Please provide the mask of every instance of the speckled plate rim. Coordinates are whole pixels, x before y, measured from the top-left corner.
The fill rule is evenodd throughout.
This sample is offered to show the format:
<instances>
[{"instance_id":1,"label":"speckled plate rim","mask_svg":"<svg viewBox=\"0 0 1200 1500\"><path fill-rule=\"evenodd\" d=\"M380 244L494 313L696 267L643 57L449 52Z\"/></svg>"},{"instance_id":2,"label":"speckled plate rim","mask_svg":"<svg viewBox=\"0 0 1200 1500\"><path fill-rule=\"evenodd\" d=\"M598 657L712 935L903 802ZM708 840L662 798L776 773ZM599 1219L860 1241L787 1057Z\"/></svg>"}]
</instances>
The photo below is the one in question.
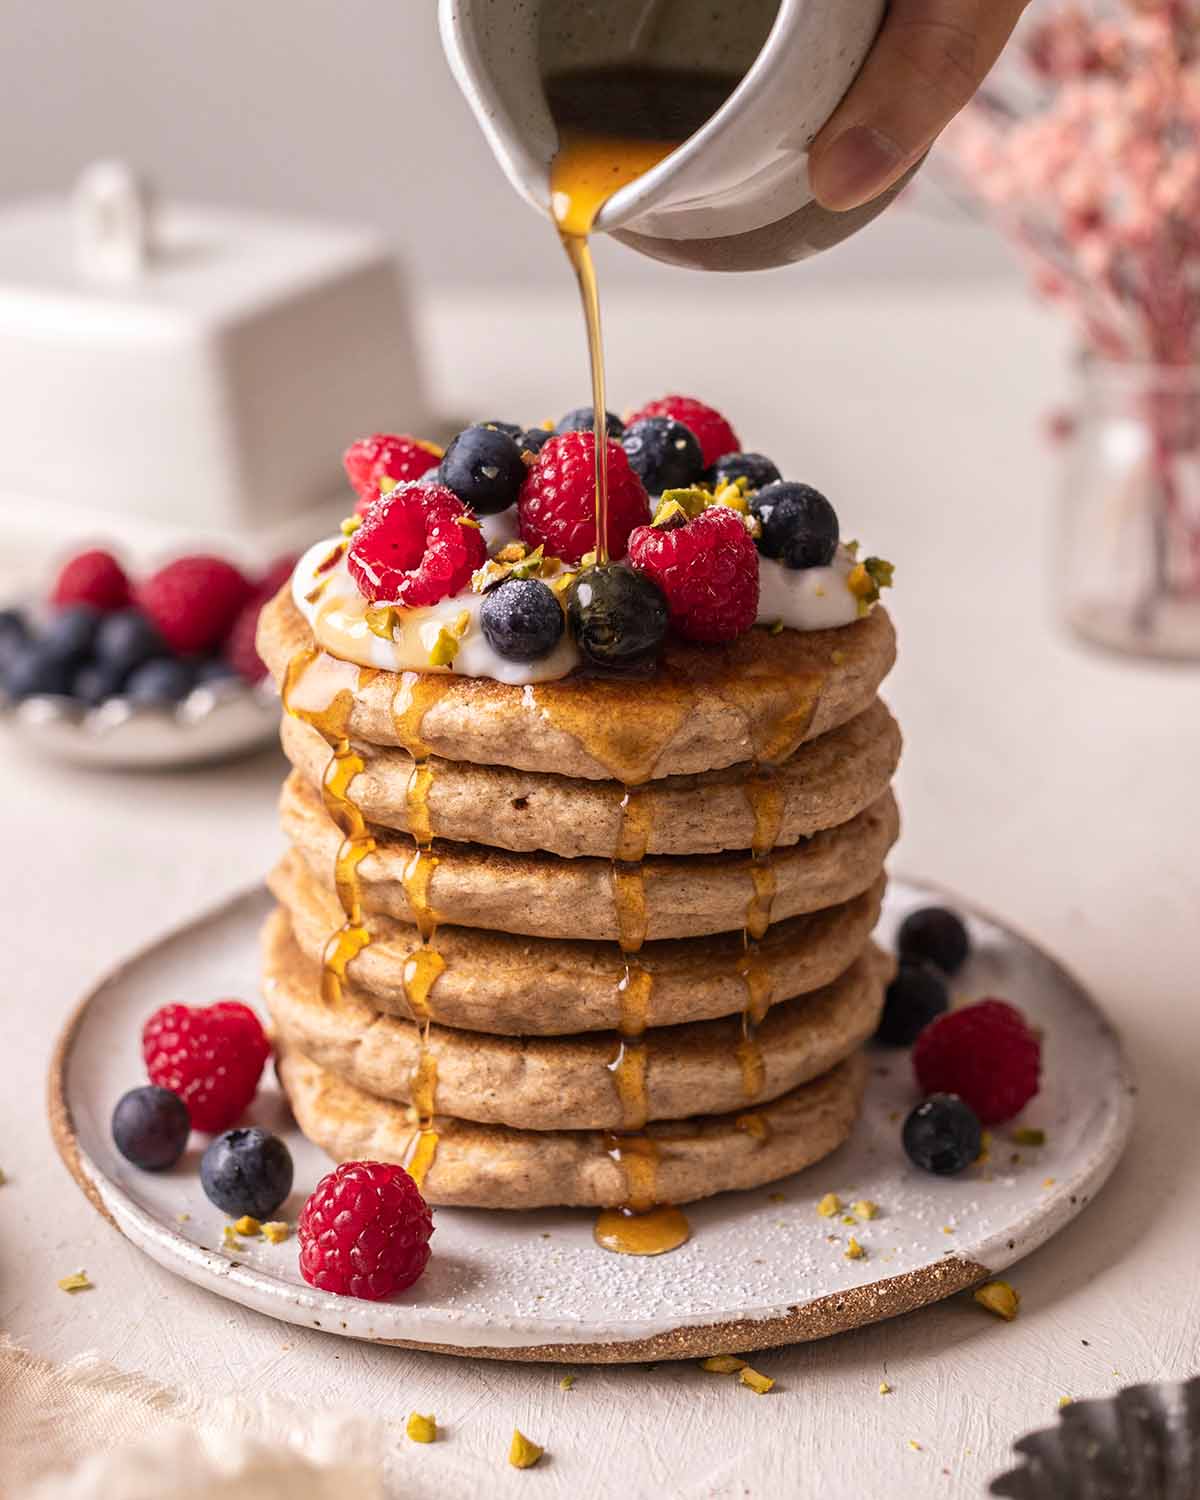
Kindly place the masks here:
<instances>
[{"instance_id":1,"label":"speckled plate rim","mask_svg":"<svg viewBox=\"0 0 1200 1500\"><path fill-rule=\"evenodd\" d=\"M604 1338L570 1339L571 1326L528 1317L478 1323L398 1302L375 1304L324 1293L270 1275L198 1245L142 1208L91 1158L79 1139L69 1099L68 1075L73 1049L93 1003L141 962L195 930L253 902L266 911L267 892L252 886L162 935L123 961L92 987L72 1012L53 1050L48 1077L48 1113L52 1137L65 1166L97 1211L151 1259L192 1283L281 1321L398 1347L504 1360L585 1363L635 1362L757 1350L822 1338L915 1310L978 1284L1041 1246L1082 1211L1110 1176L1131 1134L1136 1090L1131 1069L1115 1030L1080 983L1041 948L989 913L930 883L893 876L893 890L900 886L996 927L1036 954L1095 1023L1106 1047L1114 1088L1085 1161L1032 1208L978 1238L962 1235L957 1250L912 1270L791 1305L752 1309L751 1315L722 1320L708 1311L658 1327L610 1320Z\"/></svg>"}]
</instances>

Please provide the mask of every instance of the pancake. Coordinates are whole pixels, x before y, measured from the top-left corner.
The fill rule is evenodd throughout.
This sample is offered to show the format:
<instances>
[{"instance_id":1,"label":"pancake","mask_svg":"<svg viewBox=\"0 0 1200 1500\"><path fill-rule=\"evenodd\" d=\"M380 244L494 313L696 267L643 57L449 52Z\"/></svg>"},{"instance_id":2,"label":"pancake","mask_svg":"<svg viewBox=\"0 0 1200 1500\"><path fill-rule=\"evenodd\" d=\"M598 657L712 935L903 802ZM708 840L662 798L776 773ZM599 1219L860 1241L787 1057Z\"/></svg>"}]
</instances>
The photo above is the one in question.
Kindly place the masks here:
<instances>
[{"instance_id":1,"label":"pancake","mask_svg":"<svg viewBox=\"0 0 1200 1500\"><path fill-rule=\"evenodd\" d=\"M613 857L631 833L635 847L623 856L703 854L750 848L759 834L756 815L771 817L774 845L792 845L801 838L848 821L884 793L900 759L900 730L884 704L878 699L854 719L801 747L765 781L746 765L696 776L670 776L651 783L636 794L637 829L630 828L626 787L617 781L588 781L434 758L428 762L432 775L423 803L421 831L455 842L480 843L517 852L541 850L567 857ZM411 833L408 792L415 763L405 751L355 744L364 768L348 785L348 794L370 823ZM281 734L285 754L311 783L319 785L329 762L329 745L315 727L285 714Z\"/></svg>"},{"instance_id":2,"label":"pancake","mask_svg":"<svg viewBox=\"0 0 1200 1500\"><path fill-rule=\"evenodd\" d=\"M433 1019L446 1026L513 1035L540 1036L613 1029L620 1023L623 958L615 944L523 937L447 925L438 929L436 943L447 964L428 995ZM647 944L637 955L638 964L653 977L644 1022L651 1027L681 1024L741 1013L747 1002L747 975L760 987L761 1004L768 1005L817 989L839 976L861 952L878 919L885 881L881 875L867 891L843 904L772 925L749 960L742 933ZM382 1013L409 1017L403 979L405 966L420 941L415 927L378 914L371 918L372 942L351 960L346 987L349 994ZM300 856L291 850L269 876L270 889L289 911L296 944L313 963L319 960L331 935L345 920L332 887L316 879Z\"/></svg>"},{"instance_id":3,"label":"pancake","mask_svg":"<svg viewBox=\"0 0 1200 1500\"><path fill-rule=\"evenodd\" d=\"M453 760L633 784L670 775L699 773L750 761L776 763L788 758L799 744L835 729L867 710L895 658L894 632L887 612L877 606L867 617L839 629L809 632L752 630L718 647L670 640L655 671L642 678L572 676L561 681L523 687L451 674L371 672L322 654L292 678L291 701L321 714L333 732L378 746L396 746ZM316 649L310 628L293 603L288 585L262 609L257 647L277 684L284 685L291 665Z\"/></svg>"},{"instance_id":4,"label":"pancake","mask_svg":"<svg viewBox=\"0 0 1200 1500\"><path fill-rule=\"evenodd\" d=\"M698 1110L723 1114L773 1099L829 1070L865 1042L877 1027L890 962L872 946L835 982L811 994L773 1007L749 1043L744 1040L741 1017L649 1030L640 1045L645 1081L639 1082L635 1071L613 1067L621 1042L615 1032L526 1039L431 1026L426 1047L437 1067L437 1107L454 1117L530 1130L639 1129L647 1120L684 1119ZM346 995L334 1006L321 999L319 965L302 956L293 939L286 912L278 908L265 926L263 945L264 993L277 1033L286 1046L372 1095L407 1103L420 1054L419 1030L413 1022L384 1015Z\"/></svg>"},{"instance_id":5,"label":"pancake","mask_svg":"<svg viewBox=\"0 0 1200 1500\"><path fill-rule=\"evenodd\" d=\"M618 873L609 859L566 859L543 853L519 854L472 845L436 841L420 875L429 877L419 914L410 902L409 888L413 886L413 842L398 834L376 829L377 846L356 866L364 912L412 921L431 913L444 923L536 936L615 941L625 925L627 941L681 938L742 929L758 912L779 920L845 902L873 885L899 832L898 810L890 790L849 822L754 862L747 854L649 858ZM282 828L319 880L331 884L342 836L324 808L320 794L295 771L286 780L281 801Z\"/></svg>"},{"instance_id":6,"label":"pancake","mask_svg":"<svg viewBox=\"0 0 1200 1500\"><path fill-rule=\"evenodd\" d=\"M835 1069L753 1112L751 1119L761 1122L751 1131L746 1115L726 1115L650 1125L644 1134L657 1147L656 1198L661 1202L685 1203L728 1190L754 1188L792 1174L828 1155L848 1137L858 1113L866 1077L866 1061L857 1053ZM612 1154L614 1138L594 1131L529 1132L438 1117L438 1148L422 1189L431 1204L504 1209L530 1209L553 1206L618 1207L629 1197L624 1171ZM367 1094L299 1054L282 1050L275 1066L302 1132L337 1161L358 1159L406 1162L417 1136L406 1107Z\"/></svg>"}]
</instances>

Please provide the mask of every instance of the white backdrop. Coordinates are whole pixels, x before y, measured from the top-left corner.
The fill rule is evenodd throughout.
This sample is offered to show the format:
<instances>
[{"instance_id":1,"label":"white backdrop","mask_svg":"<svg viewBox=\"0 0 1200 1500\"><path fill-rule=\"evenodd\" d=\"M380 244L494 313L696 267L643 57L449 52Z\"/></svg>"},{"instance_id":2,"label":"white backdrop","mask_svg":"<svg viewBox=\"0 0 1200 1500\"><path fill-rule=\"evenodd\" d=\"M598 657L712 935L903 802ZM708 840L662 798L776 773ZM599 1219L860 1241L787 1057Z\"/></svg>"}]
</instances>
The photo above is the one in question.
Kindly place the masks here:
<instances>
[{"instance_id":1,"label":"white backdrop","mask_svg":"<svg viewBox=\"0 0 1200 1500\"><path fill-rule=\"evenodd\" d=\"M401 243L419 285L559 281L567 274L553 244L503 180L446 71L437 37L434 0L117 0L2 0L0 18L0 199L64 189L83 162L101 155L124 155L170 195L374 224ZM804 268L769 273L789 298L850 277L925 280L1013 275L1007 256L989 233L971 225L912 209L897 209L850 244ZM613 245L604 252L606 284L680 285L689 273L659 268Z\"/></svg>"}]
</instances>

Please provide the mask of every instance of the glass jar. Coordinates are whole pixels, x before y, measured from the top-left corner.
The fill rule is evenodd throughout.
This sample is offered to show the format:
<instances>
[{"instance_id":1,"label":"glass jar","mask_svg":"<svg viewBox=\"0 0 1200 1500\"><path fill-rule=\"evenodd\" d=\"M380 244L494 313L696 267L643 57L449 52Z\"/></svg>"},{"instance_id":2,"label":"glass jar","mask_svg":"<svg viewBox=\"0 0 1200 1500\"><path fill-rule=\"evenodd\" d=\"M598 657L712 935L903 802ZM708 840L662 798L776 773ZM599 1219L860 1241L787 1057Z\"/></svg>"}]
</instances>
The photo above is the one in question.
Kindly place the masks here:
<instances>
[{"instance_id":1,"label":"glass jar","mask_svg":"<svg viewBox=\"0 0 1200 1500\"><path fill-rule=\"evenodd\" d=\"M1059 552L1053 576L1060 611L1069 628L1086 642L1125 653L1149 657L1200 661L1200 366L1166 367L1113 362L1088 353L1078 361L1078 396L1067 432Z\"/></svg>"}]
</instances>

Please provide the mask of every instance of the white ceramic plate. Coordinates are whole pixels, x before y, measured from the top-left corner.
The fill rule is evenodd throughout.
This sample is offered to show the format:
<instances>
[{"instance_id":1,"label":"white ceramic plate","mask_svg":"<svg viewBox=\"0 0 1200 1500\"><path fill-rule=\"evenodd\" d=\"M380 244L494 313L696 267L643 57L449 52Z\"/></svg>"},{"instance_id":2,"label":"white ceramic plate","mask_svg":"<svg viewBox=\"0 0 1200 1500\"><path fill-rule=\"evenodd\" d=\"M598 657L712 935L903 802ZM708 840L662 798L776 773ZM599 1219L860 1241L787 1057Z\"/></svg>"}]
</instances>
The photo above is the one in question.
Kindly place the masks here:
<instances>
[{"instance_id":1,"label":"white ceramic plate","mask_svg":"<svg viewBox=\"0 0 1200 1500\"><path fill-rule=\"evenodd\" d=\"M1045 1085L1023 1119L1047 1132L1043 1149L1017 1148L1007 1128L994 1132L990 1163L948 1180L913 1169L900 1148L900 1120L917 1099L906 1052L877 1051L862 1120L850 1141L829 1159L768 1189L729 1194L688 1207L694 1237L684 1248L658 1258L616 1257L593 1244L591 1212L573 1210L512 1213L438 1209L430 1269L408 1294L380 1305L318 1293L299 1279L294 1238L277 1247L251 1240L239 1251L221 1249L225 1217L206 1201L197 1178L201 1136L169 1174L140 1173L117 1154L109 1136L110 1111L123 1090L144 1081L137 1038L148 1012L171 999L195 1003L257 994L257 932L272 903L260 887L158 942L105 980L84 1000L61 1040L50 1077L52 1122L63 1158L98 1208L153 1259L191 1281L271 1316L349 1336L494 1357L610 1361L749 1349L834 1333L936 1300L1002 1270L1046 1240L1079 1212L1104 1182L1121 1153L1131 1127L1133 1086L1116 1035L1089 997L1055 962L997 922L971 915L974 957L953 985L956 996L1000 995L1021 1006L1044 1031ZM296 1192L280 1213L291 1221L329 1163L297 1130L269 1073L252 1111L254 1120L284 1134L296 1161ZM814 1203L828 1192L879 1203L880 1217L853 1227L815 1214ZM880 935L886 943L906 912L939 894L897 879L889 893ZM854 1262L843 1254L852 1233L868 1253Z\"/></svg>"}]
</instances>

